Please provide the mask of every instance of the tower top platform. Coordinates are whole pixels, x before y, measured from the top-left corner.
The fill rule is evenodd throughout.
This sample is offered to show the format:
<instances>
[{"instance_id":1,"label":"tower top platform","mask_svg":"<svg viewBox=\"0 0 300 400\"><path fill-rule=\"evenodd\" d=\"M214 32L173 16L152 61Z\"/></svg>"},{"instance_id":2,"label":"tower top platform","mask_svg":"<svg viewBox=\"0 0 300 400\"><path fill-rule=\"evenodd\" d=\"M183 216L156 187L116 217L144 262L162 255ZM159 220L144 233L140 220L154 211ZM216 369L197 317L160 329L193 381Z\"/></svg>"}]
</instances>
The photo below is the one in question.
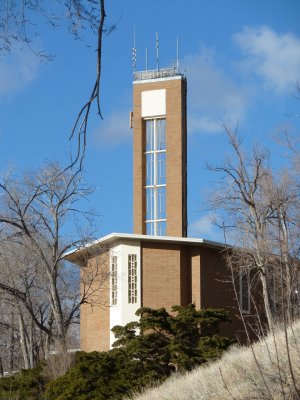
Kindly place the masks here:
<instances>
[{"instance_id":1,"label":"tower top platform","mask_svg":"<svg viewBox=\"0 0 300 400\"><path fill-rule=\"evenodd\" d=\"M134 82L139 81L143 81L157 79L164 79L177 77L181 78L185 77L184 76L177 67L173 67L169 68L165 68L152 70L138 71L133 73L133 80Z\"/></svg>"}]
</instances>

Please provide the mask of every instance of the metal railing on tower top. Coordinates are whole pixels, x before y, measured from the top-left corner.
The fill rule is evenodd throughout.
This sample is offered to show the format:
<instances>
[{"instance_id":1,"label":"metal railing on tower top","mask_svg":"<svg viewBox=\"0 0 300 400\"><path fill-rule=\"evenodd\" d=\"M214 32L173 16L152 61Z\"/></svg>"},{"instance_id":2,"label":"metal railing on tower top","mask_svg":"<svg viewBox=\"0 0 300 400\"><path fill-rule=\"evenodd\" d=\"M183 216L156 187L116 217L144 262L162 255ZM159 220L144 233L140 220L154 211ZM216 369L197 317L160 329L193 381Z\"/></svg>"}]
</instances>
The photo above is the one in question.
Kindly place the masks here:
<instances>
[{"instance_id":1,"label":"metal railing on tower top","mask_svg":"<svg viewBox=\"0 0 300 400\"><path fill-rule=\"evenodd\" d=\"M153 70L149 70L136 72L133 73L133 79L134 81L145 80L163 78L165 78L177 76L183 76L183 75L179 70L177 67L173 67L169 68L166 68Z\"/></svg>"}]
</instances>

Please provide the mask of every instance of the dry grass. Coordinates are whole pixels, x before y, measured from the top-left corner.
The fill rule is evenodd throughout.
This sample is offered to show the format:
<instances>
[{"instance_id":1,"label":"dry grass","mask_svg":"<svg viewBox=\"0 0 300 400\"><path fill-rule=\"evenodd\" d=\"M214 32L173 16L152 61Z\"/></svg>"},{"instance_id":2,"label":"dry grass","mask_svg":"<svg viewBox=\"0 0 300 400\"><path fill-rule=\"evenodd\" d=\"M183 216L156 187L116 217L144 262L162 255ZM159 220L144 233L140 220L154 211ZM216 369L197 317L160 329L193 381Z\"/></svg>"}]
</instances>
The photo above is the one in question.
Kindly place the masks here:
<instances>
[{"instance_id":1,"label":"dry grass","mask_svg":"<svg viewBox=\"0 0 300 400\"><path fill-rule=\"evenodd\" d=\"M266 338L250 347L233 347L218 361L198 368L192 372L179 376L174 375L159 387L146 390L143 394L137 395L134 400L217 400L281 399L300 399L300 322L296 322L287 332L288 341L286 341L284 330L278 328ZM298 395L293 382L294 381L298 389ZM290 363L288 356L290 352Z\"/></svg>"}]
</instances>

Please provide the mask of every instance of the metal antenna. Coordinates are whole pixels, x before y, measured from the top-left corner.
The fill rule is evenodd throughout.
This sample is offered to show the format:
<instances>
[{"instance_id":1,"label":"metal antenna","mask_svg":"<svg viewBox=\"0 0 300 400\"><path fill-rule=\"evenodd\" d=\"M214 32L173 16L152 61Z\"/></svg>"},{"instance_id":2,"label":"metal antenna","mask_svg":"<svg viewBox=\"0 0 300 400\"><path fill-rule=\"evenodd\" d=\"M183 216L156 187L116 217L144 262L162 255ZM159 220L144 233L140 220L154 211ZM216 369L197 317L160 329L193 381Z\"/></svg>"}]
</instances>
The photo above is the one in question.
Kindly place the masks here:
<instances>
[{"instance_id":1,"label":"metal antenna","mask_svg":"<svg viewBox=\"0 0 300 400\"><path fill-rule=\"evenodd\" d=\"M137 52L136 46L135 33L135 27L134 25L133 36L133 43L132 54L133 68L133 72L137 71L136 70L136 66Z\"/></svg>"},{"instance_id":2,"label":"metal antenna","mask_svg":"<svg viewBox=\"0 0 300 400\"><path fill-rule=\"evenodd\" d=\"M179 67L179 39L177 36L176 51L177 55L176 56L176 68L178 71Z\"/></svg>"},{"instance_id":3,"label":"metal antenna","mask_svg":"<svg viewBox=\"0 0 300 400\"><path fill-rule=\"evenodd\" d=\"M157 72L159 69L159 45L158 34L156 31L156 60Z\"/></svg>"},{"instance_id":4,"label":"metal antenna","mask_svg":"<svg viewBox=\"0 0 300 400\"><path fill-rule=\"evenodd\" d=\"M146 48L146 71L148 71L148 48Z\"/></svg>"}]
</instances>

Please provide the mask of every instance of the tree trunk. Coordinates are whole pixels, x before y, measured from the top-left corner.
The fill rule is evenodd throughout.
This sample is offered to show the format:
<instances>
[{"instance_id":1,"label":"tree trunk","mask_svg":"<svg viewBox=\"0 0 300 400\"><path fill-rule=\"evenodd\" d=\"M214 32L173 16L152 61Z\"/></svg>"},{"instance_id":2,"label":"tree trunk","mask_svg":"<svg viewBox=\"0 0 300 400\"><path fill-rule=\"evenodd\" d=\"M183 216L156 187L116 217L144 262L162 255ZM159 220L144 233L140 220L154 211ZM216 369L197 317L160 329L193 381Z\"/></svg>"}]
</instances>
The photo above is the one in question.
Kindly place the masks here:
<instances>
[{"instance_id":1,"label":"tree trunk","mask_svg":"<svg viewBox=\"0 0 300 400\"><path fill-rule=\"evenodd\" d=\"M269 295L269 291L267 279L265 271L264 272L260 272L260 280L262 285L263 295L264 306L267 320L269 329L270 329L273 327L274 321L273 315L272 315L270 302Z\"/></svg>"},{"instance_id":2,"label":"tree trunk","mask_svg":"<svg viewBox=\"0 0 300 400\"><path fill-rule=\"evenodd\" d=\"M10 327L9 329L10 333L9 338L10 336L9 353L9 372L12 373L13 373L14 369L14 349L15 345L14 330L14 313L12 309L11 311Z\"/></svg>"},{"instance_id":3,"label":"tree trunk","mask_svg":"<svg viewBox=\"0 0 300 400\"><path fill-rule=\"evenodd\" d=\"M26 336L25 327L24 321L21 313L19 311L19 325L20 339L20 343L23 357L24 363L24 367L25 369L29 369L30 367L30 363L28 351Z\"/></svg>"},{"instance_id":4,"label":"tree trunk","mask_svg":"<svg viewBox=\"0 0 300 400\"><path fill-rule=\"evenodd\" d=\"M50 284L51 296L50 301L55 323L56 323L57 334L53 338L55 347L55 351L62 353L67 353L67 341L63 315L61 307L60 298L57 290L56 281L51 278Z\"/></svg>"}]
</instances>

